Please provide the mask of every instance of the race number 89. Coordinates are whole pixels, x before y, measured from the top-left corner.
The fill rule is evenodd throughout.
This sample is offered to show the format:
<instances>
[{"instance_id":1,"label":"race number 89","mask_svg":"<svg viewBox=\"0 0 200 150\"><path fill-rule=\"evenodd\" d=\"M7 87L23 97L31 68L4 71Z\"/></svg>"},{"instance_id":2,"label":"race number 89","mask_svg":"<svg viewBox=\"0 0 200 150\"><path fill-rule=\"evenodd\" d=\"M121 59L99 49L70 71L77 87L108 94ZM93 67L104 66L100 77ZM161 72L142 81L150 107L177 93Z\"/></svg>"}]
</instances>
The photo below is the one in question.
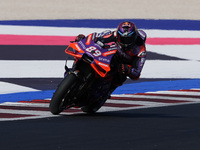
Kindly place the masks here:
<instances>
[{"instance_id":1,"label":"race number 89","mask_svg":"<svg viewBox=\"0 0 200 150\"><path fill-rule=\"evenodd\" d=\"M86 47L86 51L91 53L95 56L97 57L101 55L101 53L96 47L92 46L91 46L87 48Z\"/></svg>"}]
</instances>

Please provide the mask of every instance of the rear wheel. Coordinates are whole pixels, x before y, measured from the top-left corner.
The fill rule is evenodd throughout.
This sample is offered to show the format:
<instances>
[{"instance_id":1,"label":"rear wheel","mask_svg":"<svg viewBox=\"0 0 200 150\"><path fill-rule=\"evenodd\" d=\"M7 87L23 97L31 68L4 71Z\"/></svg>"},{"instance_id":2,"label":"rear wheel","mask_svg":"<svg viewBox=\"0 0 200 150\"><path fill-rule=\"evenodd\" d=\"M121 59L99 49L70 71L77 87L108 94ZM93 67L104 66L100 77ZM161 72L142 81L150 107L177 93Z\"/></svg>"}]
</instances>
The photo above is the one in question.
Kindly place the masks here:
<instances>
[{"instance_id":1,"label":"rear wheel","mask_svg":"<svg viewBox=\"0 0 200 150\"><path fill-rule=\"evenodd\" d=\"M50 108L50 112L55 115L56 115L63 111L66 107L64 104L65 101L72 86L78 82L78 78L73 74L70 74L66 76L60 84L53 95L53 96L50 103L49 108Z\"/></svg>"},{"instance_id":2,"label":"rear wheel","mask_svg":"<svg viewBox=\"0 0 200 150\"><path fill-rule=\"evenodd\" d=\"M104 104L106 102L107 98L99 98L99 99L81 108L82 111L89 114L92 114L99 110Z\"/></svg>"}]
</instances>

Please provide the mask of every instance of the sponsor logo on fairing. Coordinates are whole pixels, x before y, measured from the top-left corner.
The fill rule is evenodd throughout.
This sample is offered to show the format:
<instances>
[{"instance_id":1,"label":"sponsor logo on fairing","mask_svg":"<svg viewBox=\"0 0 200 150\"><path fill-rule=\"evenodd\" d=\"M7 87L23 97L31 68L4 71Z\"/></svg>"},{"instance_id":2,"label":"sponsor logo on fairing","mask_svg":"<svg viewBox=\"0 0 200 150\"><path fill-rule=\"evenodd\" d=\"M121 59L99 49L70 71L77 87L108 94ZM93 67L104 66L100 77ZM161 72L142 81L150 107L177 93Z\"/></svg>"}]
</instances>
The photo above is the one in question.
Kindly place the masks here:
<instances>
[{"instance_id":1,"label":"sponsor logo on fairing","mask_svg":"<svg viewBox=\"0 0 200 150\"><path fill-rule=\"evenodd\" d=\"M105 57L109 55L115 54L117 50L111 50L113 51L108 51L104 53L103 54L104 58Z\"/></svg>"},{"instance_id":2,"label":"sponsor logo on fairing","mask_svg":"<svg viewBox=\"0 0 200 150\"><path fill-rule=\"evenodd\" d=\"M99 62L98 63L98 64L106 67L110 67L109 66L103 63Z\"/></svg>"},{"instance_id":3,"label":"sponsor logo on fairing","mask_svg":"<svg viewBox=\"0 0 200 150\"><path fill-rule=\"evenodd\" d=\"M101 51L102 47L103 46L105 45L101 42L99 41L96 42L98 43L94 43L94 46L98 47Z\"/></svg>"},{"instance_id":4,"label":"sponsor logo on fairing","mask_svg":"<svg viewBox=\"0 0 200 150\"><path fill-rule=\"evenodd\" d=\"M99 57L98 59L99 61L103 61L109 63L111 61L108 59Z\"/></svg>"},{"instance_id":5,"label":"sponsor logo on fairing","mask_svg":"<svg viewBox=\"0 0 200 150\"><path fill-rule=\"evenodd\" d=\"M82 51L82 49L77 45L79 44L75 44L75 48L76 47L78 51Z\"/></svg>"},{"instance_id":6,"label":"sponsor logo on fairing","mask_svg":"<svg viewBox=\"0 0 200 150\"><path fill-rule=\"evenodd\" d=\"M86 48L82 41L77 42L82 46L83 49L87 49Z\"/></svg>"},{"instance_id":7,"label":"sponsor logo on fairing","mask_svg":"<svg viewBox=\"0 0 200 150\"><path fill-rule=\"evenodd\" d=\"M114 50L118 50L117 49L116 47L112 47L107 50L109 51Z\"/></svg>"}]
</instances>

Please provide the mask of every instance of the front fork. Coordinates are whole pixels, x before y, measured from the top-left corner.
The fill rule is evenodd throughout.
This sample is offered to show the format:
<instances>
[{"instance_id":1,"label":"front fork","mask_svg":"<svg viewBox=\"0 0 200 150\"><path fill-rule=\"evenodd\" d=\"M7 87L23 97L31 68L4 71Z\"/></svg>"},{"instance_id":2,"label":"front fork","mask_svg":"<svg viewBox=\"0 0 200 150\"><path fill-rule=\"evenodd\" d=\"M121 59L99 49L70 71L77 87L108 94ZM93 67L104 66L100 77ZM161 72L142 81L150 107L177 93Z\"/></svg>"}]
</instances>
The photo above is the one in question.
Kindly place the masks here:
<instances>
[{"instance_id":1,"label":"front fork","mask_svg":"<svg viewBox=\"0 0 200 150\"><path fill-rule=\"evenodd\" d=\"M71 105L69 107L79 106L85 103L86 102L87 102L88 97L89 93L90 92L88 92L90 88L93 84L95 80L95 75L93 73L95 72L91 72L87 73L87 74L80 71L79 72L78 68L73 67L71 71L68 72L68 74L74 74L77 78L78 82L72 87L70 93L69 93L71 101ZM78 70L75 70L73 69L77 69ZM67 76L66 77L67 79Z\"/></svg>"}]
</instances>

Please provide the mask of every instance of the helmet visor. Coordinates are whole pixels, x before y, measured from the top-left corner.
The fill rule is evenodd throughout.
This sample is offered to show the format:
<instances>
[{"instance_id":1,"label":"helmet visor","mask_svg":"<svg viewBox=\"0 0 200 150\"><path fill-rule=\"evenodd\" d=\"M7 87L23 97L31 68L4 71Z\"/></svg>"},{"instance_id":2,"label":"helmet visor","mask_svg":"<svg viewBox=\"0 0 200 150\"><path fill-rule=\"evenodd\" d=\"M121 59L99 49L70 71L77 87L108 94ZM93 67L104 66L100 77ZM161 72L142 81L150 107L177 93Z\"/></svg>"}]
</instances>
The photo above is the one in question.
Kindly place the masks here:
<instances>
[{"instance_id":1,"label":"helmet visor","mask_svg":"<svg viewBox=\"0 0 200 150\"><path fill-rule=\"evenodd\" d=\"M135 39L135 36L128 37L124 37L120 36L119 35L118 40L121 44L129 44L127 45L134 43Z\"/></svg>"}]
</instances>

